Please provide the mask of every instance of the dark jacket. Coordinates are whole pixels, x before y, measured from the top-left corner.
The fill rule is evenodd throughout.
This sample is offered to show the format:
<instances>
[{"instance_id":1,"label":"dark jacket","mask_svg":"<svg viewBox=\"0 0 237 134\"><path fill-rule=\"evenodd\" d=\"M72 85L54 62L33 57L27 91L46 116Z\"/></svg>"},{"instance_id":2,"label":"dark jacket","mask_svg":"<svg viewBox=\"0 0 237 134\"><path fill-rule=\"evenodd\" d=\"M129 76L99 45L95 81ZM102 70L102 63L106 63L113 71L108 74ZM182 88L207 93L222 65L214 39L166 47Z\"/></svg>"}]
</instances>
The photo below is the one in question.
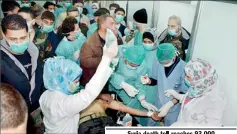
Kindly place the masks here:
<instances>
[{"instance_id":1,"label":"dark jacket","mask_svg":"<svg viewBox=\"0 0 237 134\"><path fill-rule=\"evenodd\" d=\"M83 45L80 52L80 64L83 71L82 77L80 78L81 82L80 82L82 86L85 86L89 81L92 77L96 71L97 68L101 60L103 53L103 48L104 44L102 44L99 35L97 31L96 31L89 37ZM122 41L120 37L118 37L118 44L121 45L122 43Z\"/></svg>"},{"instance_id":2,"label":"dark jacket","mask_svg":"<svg viewBox=\"0 0 237 134\"><path fill-rule=\"evenodd\" d=\"M168 29L165 29L161 34L159 37L160 44L163 43L171 43L176 47L180 54L179 53L179 57L183 60L187 59L186 58L186 55L185 50L188 49L190 37L190 33L184 28L182 27L181 35L178 37L173 37L168 34Z\"/></svg>"},{"instance_id":3,"label":"dark jacket","mask_svg":"<svg viewBox=\"0 0 237 134\"><path fill-rule=\"evenodd\" d=\"M38 59L39 52L38 50L33 43L30 43L30 44L27 51L28 51L31 57L32 71L32 77L28 79L28 75L25 69L21 63L16 59L14 55L9 52L9 48L4 38L1 42L1 82L3 83L7 83L14 87L17 91L18 90L23 97L27 104L29 108L29 112L33 111L39 107L39 99L41 95L44 90L43 85L43 81L42 77L43 73L43 66Z\"/></svg>"},{"instance_id":4,"label":"dark jacket","mask_svg":"<svg viewBox=\"0 0 237 134\"><path fill-rule=\"evenodd\" d=\"M120 25L120 26L118 30L121 34L123 38L125 35L125 33L124 32L126 28L127 27L121 24Z\"/></svg>"}]
</instances>

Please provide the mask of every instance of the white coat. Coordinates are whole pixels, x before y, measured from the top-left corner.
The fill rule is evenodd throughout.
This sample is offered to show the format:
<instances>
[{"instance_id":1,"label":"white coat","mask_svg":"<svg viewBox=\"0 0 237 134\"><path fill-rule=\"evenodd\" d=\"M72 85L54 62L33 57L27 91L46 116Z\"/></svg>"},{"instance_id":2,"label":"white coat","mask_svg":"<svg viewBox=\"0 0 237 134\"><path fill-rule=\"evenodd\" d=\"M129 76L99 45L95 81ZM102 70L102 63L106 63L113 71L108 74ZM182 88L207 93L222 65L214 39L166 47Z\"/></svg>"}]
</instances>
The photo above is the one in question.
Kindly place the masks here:
<instances>
[{"instance_id":1,"label":"white coat","mask_svg":"<svg viewBox=\"0 0 237 134\"><path fill-rule=\"evenodd\" d=\"M197 98L194 98L191 100L186 104L184 104L185 99L184 98L183 100L180 113L177 122L172 125L173 126L218 126L222 126L222 119L224 114L224 110L226 105L226 101L223 94L219 90L219 86L215 85L211 91L206 93L202 96ZM185 96L185 98L187 97L188 93L186 93Z\"/></svg>"},{"instance_id":2,"label":"white coat","mask_svg":"<svg viewBox=\"0 0 237 134\"><path fill-rule=\"evenodd\" d=\"M90 105L93 101L99 94L112 73L113 72L109 65L111 61L110 59L106 57L102 57L101 63L100 63L96 72L92 78L86 86L84 90L82 90L78 93L73 95L67 95L59 91L53 90L48 90L43 93L39 100L41 109L44 115L43 121L46 128L46 133L77 133L78 131L78 125L80 116L79 112L83 110Z\"/></svg>"}]
</instances>

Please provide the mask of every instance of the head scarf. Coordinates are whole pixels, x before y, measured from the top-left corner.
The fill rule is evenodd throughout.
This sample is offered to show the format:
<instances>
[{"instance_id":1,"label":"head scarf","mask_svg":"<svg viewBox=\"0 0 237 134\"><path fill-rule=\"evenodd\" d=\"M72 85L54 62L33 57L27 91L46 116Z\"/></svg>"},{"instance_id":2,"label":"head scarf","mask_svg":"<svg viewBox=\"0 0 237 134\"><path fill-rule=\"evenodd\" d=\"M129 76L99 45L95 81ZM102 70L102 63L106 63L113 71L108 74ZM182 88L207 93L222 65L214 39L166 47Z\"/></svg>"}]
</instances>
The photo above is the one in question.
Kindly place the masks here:
<instances>
[{"instance_id":1,"label":"head scarf","mask_svg":"<svg viewBox=\"0 0 237 134\"><path fill-rule=\"evenodd\" d=\"M56 90L64 93L68 95L72 94L74 93L70 92L70 87L73 81L78 78L82 75L82 70L79 65L78 65L74 62L63 57L53 57L55 58L50 58L46 60L44 67L43 78L44 84L47 90Z\"/></svg>"},{"instance_id":2,"label":"head scarf","mask_svg":"<svg viewBox=\"0 0 237 134\"><path fill-rule=\"evenodd\" d=\"M212 90L212 88L217 82L218 76L215 69L207 62L203 60L199 59L197 59L189 61L185 67L185 72L187 76L191 77L191 79L190 83L191 87L195 89L196 90L200 91L199 94L203 94L211 90Z\"/></svg>"},{"instance_id":3,"label":"head scarf","mask_svg":"<svg viewBox=\"0 0 237 134\"><path fill-rule=\"evenodd\" d=\"M92 9L94 5L96 7L97 7L98 10L99 8L99 4L97 3L92 3L91 6Z\"/></svg>"}]
</instances>

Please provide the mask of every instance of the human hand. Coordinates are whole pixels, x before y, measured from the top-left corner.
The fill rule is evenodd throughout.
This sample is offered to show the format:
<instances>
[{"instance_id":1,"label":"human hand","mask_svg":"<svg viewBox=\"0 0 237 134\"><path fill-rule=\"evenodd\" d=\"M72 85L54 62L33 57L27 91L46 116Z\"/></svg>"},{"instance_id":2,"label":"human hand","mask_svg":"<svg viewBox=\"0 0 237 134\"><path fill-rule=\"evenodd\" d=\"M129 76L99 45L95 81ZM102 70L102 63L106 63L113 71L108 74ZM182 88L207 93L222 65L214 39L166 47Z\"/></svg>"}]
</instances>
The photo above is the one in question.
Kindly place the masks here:
<instances>
[{"instance_id":1,"label":"human hand","mask_svg":"<svg viewBox=\"0 0 237 134\"><path fill-rule=\"evenodd\" d=\"M117 56L118 52L118 47L117 40L113 40L115 41L112 41L110 45L107 47L106 44L103 48L103 56L105 56L111 59L111 60Z\"/></svg>"},{"instance_id":2,"label":"human hand","mask_svg":"<svg viewBox=\"0 0 237 134\"><path fill-rule=\"evenodd\" d=\"M164 95L168 97L172 96L176 99L180 101L181 103L185 95L184 94L180 94L173 89L169 89L164 92L166 94Z\"/></svg>"},{"instance_id":3,"label":"human hand","mask_svg":"<svg viewBox=\"0 0 237 134\"><path fill-rule=\"evenodd\" d=\"M153 111L154 112L159 110L153 105L147 102L145 101L147 100L141 100L140 102L143 107L149 111Z\"/></svg>"},{"instance_id":4,"label":"human hand","mask_svg":"<svg viewBox=\"0 0 237 134\"><path fill-rule=\"evenodd\" d=\"M140 79L141 83L144 85L150 84L151 82L151 81L147 74L145 76L141 76Z\"/></svg>"},{"instance_id":5,"label":"human hand","mask_svg":"<svg viewBox=\"0 0 237 134\"><path fill-rule=\"evenodd\" d=\"M174 105L172 101L170 101L167 103L159 109L159 114L158 115L159 117L163 117L167 115L171 107L175 106Z\"/></svg>"},{"instance_id":6,"label":"human hand","mask_svg":"<svg viewBox=\"0 0 237 134\"><path fill-rule=\"evenodd\" d=\"M122 81L121 86L130 97L135 97L139 92L139 90L138 90L131 85L126 83L127 82L123 82Z\"/></svg>"},{"instance_id":7,"label":"human hand","mask_svg":"<svg viewBox=\"0 0 237 134\"><path fill-rule=\"evenodd\" d=\"M158 121L163 120L161 119L163 118L158 116L159 113L157 112L153 112L152 116L151 116L153 120Z\"/></svg>"}]
</instances>

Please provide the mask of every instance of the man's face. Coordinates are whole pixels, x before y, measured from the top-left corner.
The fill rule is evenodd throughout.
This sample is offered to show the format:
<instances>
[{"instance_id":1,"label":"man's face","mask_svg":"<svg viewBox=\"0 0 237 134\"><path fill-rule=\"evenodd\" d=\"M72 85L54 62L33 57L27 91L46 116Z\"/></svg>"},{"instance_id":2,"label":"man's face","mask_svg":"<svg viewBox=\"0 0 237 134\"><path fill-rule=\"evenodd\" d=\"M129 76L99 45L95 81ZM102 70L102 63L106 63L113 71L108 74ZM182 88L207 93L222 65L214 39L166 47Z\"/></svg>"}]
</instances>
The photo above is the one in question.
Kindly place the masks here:
<instances>
[{"instance_id":1,"label":"man's face","mask_svg":"<svg viewBox=\"0 0 237 134\"><path fill-rule=\"evenodd\" d=\"M108 28L112 30L116 36L118 33L118 29L117 29L115 20L111 17L107 17L107 18L104 23L103 25L105 25L103 27L105 31L107 28Z\"/></svg>"},{"instance_id":2,"label":"man's face","mask_svg":"<svg viewBox=\"0 0 237 134\"><path fill-rule=\"evenodd\" d=\"M73 17L74 17L74 18L79 16L79 15L78 11L72 11L74 12L70 12L69 11L68 16Z\"/></svg>"},{"instance_id":3,"label":"man's face","mask_svg":"<svg viewBox=\"0 0 237 134\"><path fill-rule=\"evenodd\" d=\"M55 10L55 6L53 5L49 5L47 10L53 12Z\"/></svg>"},{"instance_id":4,"label":"man's face","mask_svg":"<svg viewBox=\"0 0 237 134\"><path fill-rule=\"evenodd\" d=\"M169 19L168 24L168 29L172 30L175 29L177 33L178 29L178 26L177 21L173 19Z\"/></svg>"},{"instance_id":5,"label":"man's face","mask_svg":"<svg viewBox=\"0 0 237 134\"><path fill-rule=\"evenodd\" d=\"M1 133L3 134L7 133L11 133L14 134L12 133L17 134L26 134L27 122L27 118L28 118L26 114L26 118L24 122L16 128L12 128L4 129L1 128Z\"/></svg>"},{"instance_id":6,"label":"man's face","mask_svg":"<svg viewBox=\"0 0 237 134\"><path fill-rule=\"evenodd\" d=\"M54 24L54 21L47 19L43 19L42 22L43 25L50 26Z\"/></svg>"},{"instance_id":7,"label":"man's face","mask_svg":"<svg viewBox=\"0 0 237 134\"><path fill-rule=\"evenodd\" d=\"M19 30L9 30L8 28L5 34L6 38L8 42L8 43L12 43L17 44L21 43L28 39L28 31L27 33L26 28Z\"/></svg>"},{"instance_id":8,"label":"man's face","mask_svg":"<svg viewBox=\"0 0 237 134\"><path fill-rule=\"evenodd\" d=\"M125 16L124 12L120 11L118 11L117 10L116 15L120 15Z\"/></svg>"},{"instance_id":9,"label":"man's face","mask_svg":"<svg viewBox=\"0 0 237 134\"><path fill-rule=\"evenodd\" d=\"M81 3L75 3L74 7L78 7L76 8L80 7L83 8L85 6Z\"/></svg>"}]
</instances>

